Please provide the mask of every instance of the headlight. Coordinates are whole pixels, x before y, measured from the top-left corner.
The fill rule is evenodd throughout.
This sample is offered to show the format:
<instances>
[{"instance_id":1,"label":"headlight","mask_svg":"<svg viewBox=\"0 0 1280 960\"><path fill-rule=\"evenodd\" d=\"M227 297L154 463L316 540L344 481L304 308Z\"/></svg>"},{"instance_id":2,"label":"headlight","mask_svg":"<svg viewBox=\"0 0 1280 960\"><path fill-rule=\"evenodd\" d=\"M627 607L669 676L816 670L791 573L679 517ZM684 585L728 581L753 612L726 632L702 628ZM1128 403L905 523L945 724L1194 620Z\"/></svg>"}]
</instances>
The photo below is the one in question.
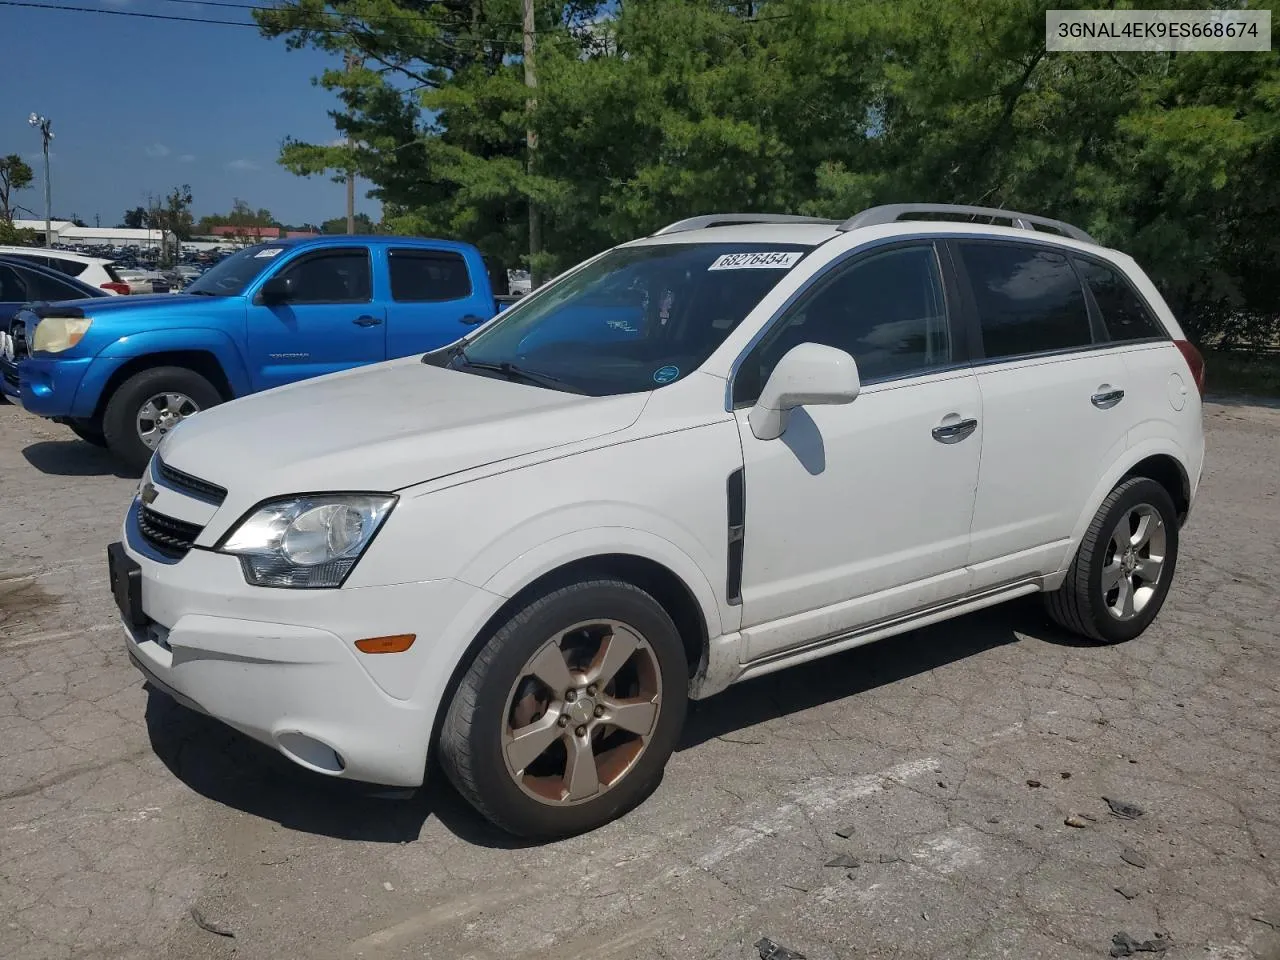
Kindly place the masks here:
<instances>
[{"instance_id":1,"label":"headlight","mask_svg":"<svg viewBox=\"0 0 1280 960\"><path fill-rule=\"evenodd\" d=\"M79 343L92 324L92 318L80 318L51 316L42 318L35 327L32 342L32 352L60 353Z\"/></svg>"},{"instance_id":2,"label":"headlight","mask_svg":"<svg viewBox=\"0 0 1280 960\"><path fill-rule=\"evenodd\" d=\"M335 494L297 497L265 503L248 515L225 537L218 550L239 556L246 582L261 586L304 588L331 588L340 586L398 500L390 494Z\"/></svg>"}]
</instances>

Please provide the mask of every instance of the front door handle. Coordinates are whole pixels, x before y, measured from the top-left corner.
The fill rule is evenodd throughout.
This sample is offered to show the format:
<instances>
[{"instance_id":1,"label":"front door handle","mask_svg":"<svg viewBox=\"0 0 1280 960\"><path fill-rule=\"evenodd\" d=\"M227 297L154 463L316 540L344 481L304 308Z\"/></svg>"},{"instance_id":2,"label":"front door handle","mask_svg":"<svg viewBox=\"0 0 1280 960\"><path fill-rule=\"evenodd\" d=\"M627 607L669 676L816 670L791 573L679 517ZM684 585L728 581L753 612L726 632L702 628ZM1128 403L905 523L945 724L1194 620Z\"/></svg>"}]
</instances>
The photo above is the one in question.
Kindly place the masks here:
<instances>
[{"instance_id":1,"label":"front door handle","mask_svg":"<svg viewBox=\"0 0 1280 960\"><path fill-rule=\"evenodd\" d=\"M978 423L977 419L968 418L942 424L932 429L932 435L934 439L942 443L949 444L960 442L969 436L976 430Z\"/></svg>"},{"instance_id":2,"label":"front door handle","mask_svg":"<svg viewBox=\"0 0 1280 960\"><path fill-rule=\"evenodd\" d=\"M462 324L472 326L484 323L485 322L485 318L475 315L466 315L459 319Z\"/></svg>"},{"instance_id":3,"label":"front door handle","mask_svg":"<svg viewBox=\"0 0 1280 960\"><path fill-rule=\"evenodd\" d=\"M353 323L361 327L370 327L382 324L382 319L371 315L364 315L353 320Z\"/></svg>"},{"instance_id":4,"label":"front door handle","mask_svg":"<svg viewBox=\"0 0 1280 960\"><path fill-rule=\"evenodd\" d=\"M1111 389L1105 385L1098 392L1092 395L1091 400L1094 406L1100 409L1108 409L1117 405L1123 398L1125 394L1123 389Z\"/></svg>"}]
</instances>

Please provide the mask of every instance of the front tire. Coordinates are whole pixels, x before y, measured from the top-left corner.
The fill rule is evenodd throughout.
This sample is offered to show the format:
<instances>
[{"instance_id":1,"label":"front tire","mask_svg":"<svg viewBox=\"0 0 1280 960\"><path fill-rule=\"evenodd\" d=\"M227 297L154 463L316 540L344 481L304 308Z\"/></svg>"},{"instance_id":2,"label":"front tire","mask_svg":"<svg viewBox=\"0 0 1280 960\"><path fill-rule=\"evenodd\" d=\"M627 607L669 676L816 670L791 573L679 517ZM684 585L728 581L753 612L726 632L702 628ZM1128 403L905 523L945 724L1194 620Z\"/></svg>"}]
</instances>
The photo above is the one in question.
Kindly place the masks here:
<instances>
[{"instance_id":1,"label":"front tire","mask_svg":"<svg viewBox=\"0 0 1280 960\"><path fill-rule=\"evenodd\" d=\"M95 446L102 448L107 447L107 442L100 422L94 419L82 418L76 418L65 421L67 426L80 439Z\"/></svg>"},{"instance_id":2,"label":"front tire","mask_svg":"<svg viewBox=\"0 0 1280 960\"><path fill-rule=\"evenodd\" d=\"M141 371L123 382L110 398L103 416L103 431L108 448L125 466L140 472L147 464L163 437L184 419L219 403L222 399L216 388L200 374L184 367L162 366Z\"/></svg>"},{"instance_id":3,"label":"front tire","mask_svg":"<svg viewBox=\"0 0 1280 960\"><path fill-rule=\"evenodd\" d=\"M1178 514L1169 494L1161 484L1148 478L1135 477L1118 484L1103 502L1085 534L1060 589L1045 595L1046 609L1053 620L1072 633L1103 643L1119 643L1135 638L1147 628L1161 609L1175 572L1179 542Z\"/></svg>"},{"instance_id":4,"label":"front tire","mask_svg":"<svg viewBox=\"0 0 1280 960\"><path fill-rule=\"evenodd\" d=\"M446 774L461 794L484 816L509 833L532 838L556 838L588 831L615 819L645 799L656 786L682 728L687 705L688 674L683 642L669 615L650 594L629 583L607 578L563 585L527 602L496 629L470 666L453 697L439 735L439 757Z\"/></svg>"}]
</instances>

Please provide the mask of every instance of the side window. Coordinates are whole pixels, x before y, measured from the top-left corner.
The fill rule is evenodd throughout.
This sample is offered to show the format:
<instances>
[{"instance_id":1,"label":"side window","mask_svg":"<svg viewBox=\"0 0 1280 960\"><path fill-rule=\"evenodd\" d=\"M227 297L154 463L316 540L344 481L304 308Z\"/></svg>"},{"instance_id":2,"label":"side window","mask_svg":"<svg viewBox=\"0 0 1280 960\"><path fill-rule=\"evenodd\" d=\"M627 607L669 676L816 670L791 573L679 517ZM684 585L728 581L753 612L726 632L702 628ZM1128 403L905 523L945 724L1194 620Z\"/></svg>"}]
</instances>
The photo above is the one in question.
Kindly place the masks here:
<instances>
[{"instance_id":1,"label":"side window","mask_svg":"<svg viewBox=\"0 0 1280 960\"><path fill-rule=\"evenodd\" d=\"M1101 313L1104 326L1111 341L1121 342L1166 336L1165 332L1149 309L1125 278L1118 271L1093 261L1072 258L1074 263L1092 293Z\"/></svg>"},{"instance_id":2,"label":"side window","mask_svg":"<svg viewBox=\"0 0 1280 960\"><path fill-rule=\"evenodd\" d=\"M38 274L33 271L26 275L29 300L58 301L76 299L82 299L86 296L80 289L70 284L42 274Z\"/></svg>"},{"instance_id":3,"label":"side window","mask_svg":"<svg viewBox=\"0 0 1280 960\"><path fill-rule=\"evenodd\" d=\"M0 264L0 303L22 303L29 299L26 292L26 286L19 274L14 268Z\"/></svg>"},{"instance_id":4,"label":"side window","mask_svg":"<svg viewBox=\"0 0 1280 960\"><path fill-rule=\"evenodd\" d=\"M88 267L87 263L79 261L61 258L49 258L52 267L69 276L74 277L80 276Z\"/></svg>"},{"instance_id":5,"label":"side window","mask_svg":"<svg viewBox=\"0 0 1280 960\"><path fill-rule=\"evenodd\" d=\"M371 300L371 272L368 252L364 249L336 249L308 255L288 266L280 276L294 280L295 289L289 303L302 304L362 303Z\"/></svg>"},{"instance_id":6,"label":"side window","mask_svg":"<svg viewBox=\"0 0 1280 960\"><path fill-rule=\"evenodd\" d=\"M735 404L754 402L779 360L794 346L808 342L832 346L850 353L857 362L863 381L883 380L922 372L951 364L953 355L942 282L936 252L931 243L897 248L859 258L851 264L834 268L815 290L807 294L784 315L743 363L735 380L734 397Z\"/></svg>"},{"instance_id":7,"label":"side window","mask_svg":"<svg viewBox=\"0 0 1280 960\"><path fill-rule=\"evenodd\" d=\"M389 255L391 292L393 300L401 302L438 302L462 299L471 295L472 289L471 280L465 258L453 252L403 249L391 249Z\"/></svg>"},{"instance_id":8,"label":"side window","mask_svg":"<svg viewBox=\"0 0 1280 960\"><path fill-rule=\"evenodd\" d=\"M968 275L976 303L986 358L998 359L1090 346L1093 340L1083 288L1066 256L1048 250L1011 244L967 241L958 244L963 265Z\"/></svg>"}]
</instances>

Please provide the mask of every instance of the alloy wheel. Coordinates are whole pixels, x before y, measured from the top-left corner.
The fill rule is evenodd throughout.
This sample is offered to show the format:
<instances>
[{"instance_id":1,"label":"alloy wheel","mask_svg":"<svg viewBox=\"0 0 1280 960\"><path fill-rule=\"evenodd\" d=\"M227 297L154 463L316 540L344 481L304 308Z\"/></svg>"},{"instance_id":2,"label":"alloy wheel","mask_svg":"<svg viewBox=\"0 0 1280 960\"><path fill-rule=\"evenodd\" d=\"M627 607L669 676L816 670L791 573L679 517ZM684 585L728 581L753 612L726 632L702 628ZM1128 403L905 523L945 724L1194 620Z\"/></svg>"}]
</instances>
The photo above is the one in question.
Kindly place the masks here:
<instances>
[{"instance_id":1,"label":"alloy wheel","mask_svg":"<svg viewBox=\"0 0 1280 960\"><path fill-rule=\"evenodd\" d=\"M648 641L634 628L613 619L578 623L548 639L526 663L509 692L502 722L502 750L508 774L524 793L545 804L560 806L587 802L620 783L633 769L653 737L661 709L662 683L657 656Z\"/></svg>"},{"instance_id":2,"label":"alloy wheel","mask_svg":"<svg viewBox=\"0 0 1280 960\"><path fill-rule=\"evenodd\" d=\"M1149 504L1138 504L1126 511L1114 529L1107 547L1101 577L1101 588L1105 606L1111 616L1120 621L1131 620L1140 615L1155 595L1166 560L1167 536L1163 519L1157 510Z\"/></svg>"},{"instance_id":3,"label":"alloy wheel","mask_svg":"<svg viewBox=\"0 0 1280 960\"><path fill-rule=\"evenodd\" d=\"M185 394L173 392L166 392L151 397L139 409L136 419L136 425L138 436L149 449L154 450L168 433L181 421L198 412L199 408L193 400Z\"/></svg>"}]
</instances>

